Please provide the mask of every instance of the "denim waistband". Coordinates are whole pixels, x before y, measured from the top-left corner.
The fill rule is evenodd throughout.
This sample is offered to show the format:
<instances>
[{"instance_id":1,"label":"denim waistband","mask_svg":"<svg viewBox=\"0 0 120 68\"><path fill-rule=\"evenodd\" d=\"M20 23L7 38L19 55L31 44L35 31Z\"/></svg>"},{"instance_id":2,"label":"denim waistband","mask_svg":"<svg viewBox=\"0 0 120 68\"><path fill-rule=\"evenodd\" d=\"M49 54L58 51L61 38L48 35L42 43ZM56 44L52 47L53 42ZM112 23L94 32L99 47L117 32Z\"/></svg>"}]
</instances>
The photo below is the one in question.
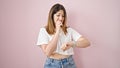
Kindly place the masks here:
<instances>
[{"instance_id":1,"label":"denim waistband","mask_svg":"<svg viewBox=\"0 0 120 68\"><path fill-rule=\"evenodd\" d=\"M61 60L51 58L47 58L47 61L58 63L60 62L64 63L68 62L73 59L71 54L68 58L60 59Z\"/></svg>"}]
</instances>

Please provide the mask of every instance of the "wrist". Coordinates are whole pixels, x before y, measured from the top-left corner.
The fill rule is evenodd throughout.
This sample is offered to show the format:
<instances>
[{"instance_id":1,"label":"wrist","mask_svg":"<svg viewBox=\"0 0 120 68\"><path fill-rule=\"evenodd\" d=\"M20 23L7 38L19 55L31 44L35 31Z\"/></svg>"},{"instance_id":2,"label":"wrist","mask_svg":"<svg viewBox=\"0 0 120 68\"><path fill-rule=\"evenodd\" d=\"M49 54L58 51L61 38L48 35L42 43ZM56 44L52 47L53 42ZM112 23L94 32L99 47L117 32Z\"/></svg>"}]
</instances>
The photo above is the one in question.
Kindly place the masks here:
<instances>
[{"instance_id":1,"label":"wrist","mask_svg":"<svg viewBox=\"0 0 120 68\"><path fill-rule=\"evenodd\" d=\"M59 33L61 30L61 28L56 28L55 32L56 30L56 33Z\"/></svg>"},{"instance_id":2,"label":"wrist","mask_svg":"<svg viewBox=\"0 0 120 68\"><path fill-rule=\"evenodd\" d=\"M76 41L72 41L73 44L72 45L73 48L76 47Z\"/></svg>"}]
</instances>

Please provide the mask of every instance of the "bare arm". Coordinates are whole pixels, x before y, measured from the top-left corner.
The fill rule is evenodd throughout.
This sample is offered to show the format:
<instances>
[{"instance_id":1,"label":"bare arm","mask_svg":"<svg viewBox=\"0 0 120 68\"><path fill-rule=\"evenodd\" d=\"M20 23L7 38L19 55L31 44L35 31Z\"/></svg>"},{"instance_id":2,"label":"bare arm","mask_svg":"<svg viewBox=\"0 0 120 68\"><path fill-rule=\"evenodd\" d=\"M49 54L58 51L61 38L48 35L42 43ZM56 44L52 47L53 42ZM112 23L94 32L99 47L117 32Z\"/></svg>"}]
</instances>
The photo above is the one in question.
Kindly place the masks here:
<instances>
[{"instance_id":1,"label":"bare arm","mask_svg":"<svg viewBox=\"0 0 120 68\"><path fill-rule=\"evenodd\" d=\"M73 45L75 44L76 47L84 48L90 46L90 43L88 39L82 36L82 37L79 38Z\"/></svg>"},{"instance_id":2,"label":"bare arm","mask_svg":"<svg viewBox=\"0 0 120 68\"><path fill-rule=\"evenodd\" d=\"M56 31L51 41L50 40L48 44L43 44L41 47L43 51L46 55L47 56L48 56L52 55L55 50L56 50L57 44L59 38L59 34L61 29L60 25L61 27L61 22L58 21L56 25Z\"/></svg>"},{"instance_id":3,"label":"bare arm","mask_svg":"<svg viewBox=\"0 0 120 68\"><path fill-rule=\"evenodd\" d=\"M56 32L51 41L47 44L42 45L41 47L44 53L48 56L50 56L55 50L57 46L57 42L59 37L59 32Z\"/></svg>"},{"instance_id":4,"label":"bare arm","mask_svg":"<svg viewBox=\"0 0 120 68\"><path fill-rule=\"evenodd\" d=\"M64 51L74 46L80 48L84 48L90 46L90 43L88 39L82 36L83 37L81 37L76 41L71 41L66 43L62 45L62 50L64 50Z\"/></svg>"}]
</instances>

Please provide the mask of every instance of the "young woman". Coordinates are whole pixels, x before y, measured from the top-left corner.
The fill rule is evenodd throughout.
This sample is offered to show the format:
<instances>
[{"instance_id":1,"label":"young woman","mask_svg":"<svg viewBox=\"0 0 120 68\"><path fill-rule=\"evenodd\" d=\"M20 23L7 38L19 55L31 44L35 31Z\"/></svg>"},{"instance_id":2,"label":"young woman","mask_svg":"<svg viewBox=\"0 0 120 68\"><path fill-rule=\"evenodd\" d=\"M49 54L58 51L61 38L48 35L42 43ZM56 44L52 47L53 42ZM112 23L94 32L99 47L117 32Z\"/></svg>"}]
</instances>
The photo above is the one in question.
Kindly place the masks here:
<instances>
[{"instance_id":1,"label":"young woman","mask_svg":"<svg viewBox=\"0 0 120 68\"><path fill-rule=\"evenodd\" d=\"M37 45L39 45L43 51L44 53L47 57L46 61L44 65L44 68L76 68L76 66L72 56L74 55L73 48L77 47L80 48L84 48L89 46L90 44L90 42L84 37L76 31L73 29L69 27L68 28L66 24L67 16L66 11L63 5L59 4L54 4L56 5L53 5L49 13L48 20L48 22L46 26L40 29L39 35L38 38Z\"/></svg>"}]
</instances>

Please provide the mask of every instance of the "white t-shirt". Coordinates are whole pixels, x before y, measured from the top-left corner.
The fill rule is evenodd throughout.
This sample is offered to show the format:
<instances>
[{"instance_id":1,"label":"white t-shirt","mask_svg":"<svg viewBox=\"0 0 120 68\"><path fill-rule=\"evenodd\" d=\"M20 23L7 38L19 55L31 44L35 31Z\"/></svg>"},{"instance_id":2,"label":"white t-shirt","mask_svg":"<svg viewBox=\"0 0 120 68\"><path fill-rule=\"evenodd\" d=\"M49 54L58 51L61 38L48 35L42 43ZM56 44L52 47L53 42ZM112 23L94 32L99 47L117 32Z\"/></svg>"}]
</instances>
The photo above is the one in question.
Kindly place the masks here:
<instances>
[{"instance_id":1,"label":"white t-shirt","mask_svg":"<svg viewBox=\"0 0 120 68\"><path fill-rule=\"evenodd\" d=\"M81 36L78 32L71 28L67 28L67 32L68 32L66 35L62 32L59 34L60 36L58 40L57 47L55 51L55 53L58 53L64 55L73 55L74 54L72 46L70 49L69 49L65 51L62 50L61 47L62 44L70 41L77 41L82 35ZM37 45L48 44L48 43L53 37L53 35L49 35L46 30L45 28L41 28L39 33L38 38Z\"/></svg>"}]
</instances>

